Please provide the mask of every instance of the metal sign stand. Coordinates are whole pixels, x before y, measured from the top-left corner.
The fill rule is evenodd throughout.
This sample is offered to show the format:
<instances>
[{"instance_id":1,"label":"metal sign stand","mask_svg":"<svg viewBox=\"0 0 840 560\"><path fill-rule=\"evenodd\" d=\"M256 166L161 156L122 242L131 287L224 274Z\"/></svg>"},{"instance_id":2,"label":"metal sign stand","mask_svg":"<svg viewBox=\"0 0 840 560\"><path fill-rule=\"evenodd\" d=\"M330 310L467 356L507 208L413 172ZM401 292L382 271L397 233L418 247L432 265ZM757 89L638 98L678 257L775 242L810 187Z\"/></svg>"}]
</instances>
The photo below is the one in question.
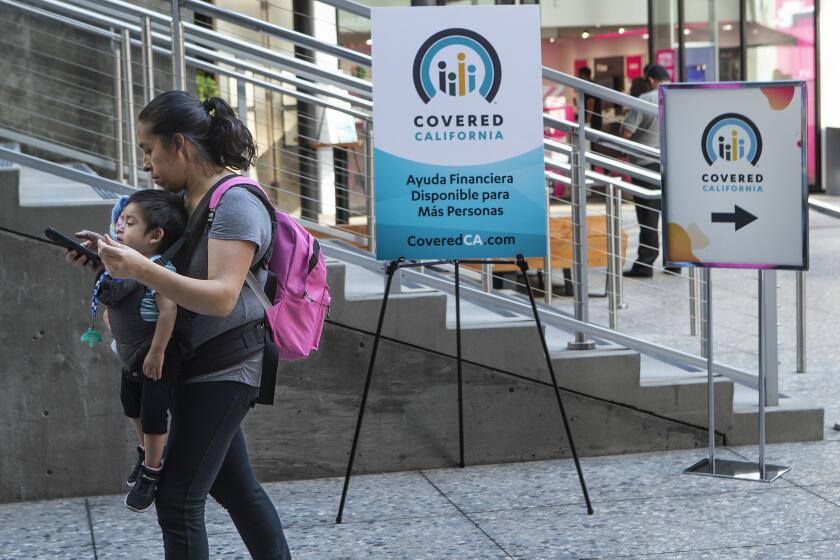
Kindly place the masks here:
<instances>
[{"instance_id":1,"label":"metal sign stand","mask_svg":"<svg viewBox=\"0 0 840 560\"><path fill-rule=\"evenodd\" d=\"M712 308L711 269L705 268L702 273L705 284L706 321L705 325L707 346L708 412L709 456L686 469L683 473L766 482L772 482L790 469L790 467L765 464L765 451L766 433L765 426L767 351L767 327L765 319L766 292L768 288L765 270L759 270L758 280L759 314L759 362L758 383L759 459L758 463L719 459L715 459L715 406L713 377Z\"/></svg>"},{"instance_id":2,"label":"metal sign stand","mask_svg":"<svg viewBox=\"0 0 840 560\"><path fill-rule=\"evenodd\" d=\"M390 262L386 269L386 286L381 307L360 407L336 521L337 525L342 523L343 514L363 419L369 392L393 276L398 269L443 264L453 264L455 269L456 323L457 371L459 423L459 467L465 468L464 450L462 368L460 310L460 277L459 270L461 264L516 264L522 271L537 328L541 341L558 406L574 462L588 514L592 516L594 512L585 482L566 413L564 408L538 311L528 275L528 264L522 255L517 255L516 261L469 260L443 260L431 262L406 262L403 258Z\"/></svg>"}]
</instances>

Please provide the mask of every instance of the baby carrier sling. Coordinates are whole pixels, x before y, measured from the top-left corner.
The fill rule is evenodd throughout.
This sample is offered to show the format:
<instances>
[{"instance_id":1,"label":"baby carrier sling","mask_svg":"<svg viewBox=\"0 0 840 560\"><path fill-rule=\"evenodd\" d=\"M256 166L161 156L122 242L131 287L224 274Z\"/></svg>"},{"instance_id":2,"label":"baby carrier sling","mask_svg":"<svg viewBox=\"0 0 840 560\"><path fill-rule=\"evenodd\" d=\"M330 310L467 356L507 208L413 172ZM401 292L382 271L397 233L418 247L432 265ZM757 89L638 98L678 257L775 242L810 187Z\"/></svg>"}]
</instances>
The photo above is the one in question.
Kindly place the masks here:
<instances>
[{"instance_id":1,"label":"baby carrier sling","mask_svg":"<svg viewBox=\"0 0 840 560\"><path fill-rule=\"evenodd\" d=\"M246 281L265 309L266 317L224 332L194 348L185 348L186 357L182 374L185 378L223 369L234 365L264 350L260 388L256 403L273 404L277 371L280 360L294 360L304 358L317 349L330 299L326 278L326 267L318 241L287 215L276 210L259 184L247 177L234 176L211 189L197 205L182 236L164 255L164 259L173 257L179 270L186 270L199 241L211 227L215 211L225 192L233 187L243 187L255 194L265 205L272 222L272 242L260 260L249 270ZM267 270L267 280L264 289L253 274L260 267ZM196 314L179 308L179 324Z\"/></svg>"}]
</instances>

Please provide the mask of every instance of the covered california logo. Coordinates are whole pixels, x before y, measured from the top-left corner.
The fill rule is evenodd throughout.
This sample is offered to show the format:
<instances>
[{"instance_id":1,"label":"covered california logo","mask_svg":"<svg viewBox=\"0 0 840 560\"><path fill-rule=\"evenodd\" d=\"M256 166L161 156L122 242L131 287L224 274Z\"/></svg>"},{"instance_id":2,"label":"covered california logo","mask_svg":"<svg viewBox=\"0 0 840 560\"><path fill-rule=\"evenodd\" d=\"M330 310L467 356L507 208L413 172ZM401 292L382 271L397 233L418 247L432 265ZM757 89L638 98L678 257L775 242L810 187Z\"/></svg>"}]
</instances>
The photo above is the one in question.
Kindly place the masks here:
<instances>
[{"instance_id":1,"label":"covered california logo","mask_svg":"<svg viewBox=\"0 0 840 560\"><path fill-rule=\"evenodd\" d=\"M714 118L706 127L702 136L701 145L704 157L710 166L717 161L734 162L746 160L755 167L760 157L762 150L762 140L760 132L754 122L744 115L733 113L725 113Z\"/></svg>"},{"instance_id":2,"label":"covered california logo","mask_svg":"<svg viewBox=\"0 0 840 560\"><path fill-rule=\"evenodd\" d=\"M413 77L416 90L423 102L427 103L438 94L459 98L470 96L476 92L491 103L500 88L502 71L499 57L492 45L481 35L471 30L460 28L450 28L434 34L425 41L416 54L413 67Z\"/></svg>"}]
</instances>

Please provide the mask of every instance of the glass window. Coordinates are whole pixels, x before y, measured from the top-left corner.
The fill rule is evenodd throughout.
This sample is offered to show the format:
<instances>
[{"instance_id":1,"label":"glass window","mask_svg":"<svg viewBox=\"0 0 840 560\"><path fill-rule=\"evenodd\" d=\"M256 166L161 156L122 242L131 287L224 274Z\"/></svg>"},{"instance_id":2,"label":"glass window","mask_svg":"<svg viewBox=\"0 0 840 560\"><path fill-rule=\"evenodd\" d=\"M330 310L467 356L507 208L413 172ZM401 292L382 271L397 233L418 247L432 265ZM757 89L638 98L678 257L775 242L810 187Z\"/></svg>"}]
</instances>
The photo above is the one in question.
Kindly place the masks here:
<instances>
[{"instance_id":1,"label":"glass window","mask_svg":"<svg viewBox=\"0 0 840 560\"><path fill-rule=\"evenodd\" d=\"M815 0L747 0L747 65L747 77L748 81L802 80L806 81L808 97L807 105L808 178L810 185L816 182L815 37Z\"/></svg>"},{"instance_id":2,"label":"glass window","mask_svg":"<svg viewBox=\"0 0 840 560\"><path fill-rule=\"evenodd\" d=\"M678 35L679 29L677 0L651 0L651 21L649 27L651 35L652 51L652 58L651 63L663 66L669 72L672 81L679 81L679 39Z\"/></svg>"},{"instance_id":3,"label":"glass window","mask_svg":"<svg viewBox=\"0 0 840 560\"><path fill-rule=\"evenodd\" d=\"M685 9L684 42L686 51L685 62L685 80L689 82L736 81L741 79L739 16L739 3L731 0L684 0Z\"/></svg>"}]
</instances>

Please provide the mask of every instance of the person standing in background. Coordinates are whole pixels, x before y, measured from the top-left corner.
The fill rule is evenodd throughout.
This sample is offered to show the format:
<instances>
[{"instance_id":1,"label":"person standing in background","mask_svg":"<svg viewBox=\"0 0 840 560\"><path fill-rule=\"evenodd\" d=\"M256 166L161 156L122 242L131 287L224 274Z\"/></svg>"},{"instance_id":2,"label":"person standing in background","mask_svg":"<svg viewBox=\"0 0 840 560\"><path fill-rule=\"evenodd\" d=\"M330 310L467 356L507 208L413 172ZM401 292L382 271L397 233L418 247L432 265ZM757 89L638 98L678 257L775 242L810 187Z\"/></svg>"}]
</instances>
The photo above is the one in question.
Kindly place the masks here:
<instances>
[{"instance_id":1,"label":"person standing in background","mask_svg":"<svg viewBox=\"0 0 840 560\"><path fill-rule=\"evenodd\" d=\"M596 130L603 130L602 101L600 98L591 95L587 95L585 105L585 118L586 126ZM586 81L593 82L593 74L591 68L584 66L578 70L577 77ZM576 123L578 117L576 115Z\"/></svg>"},{"instance_id":2,"label":"person standing in background","mask_svg":"<svg viewBox=\"0 0 840 560\"><path fill-rule=\"evenodd\" d=\"M624 272L624 277L647 278L653 277L653 265L659 255L659 220L661 208L661 199L643 199L639 198L635 202L637 219L640 227L638 257L630 269ZM659 117L632 109L626 115L621 131L624 138L652 147L659 148ZM658 84L670 82L670 77L666 69L660 65L649 65L645 71L645 78L649 85L648 91L638 93L640 99L658 106ZM630 155L631 163L659 173L660 165L656 158ZM659 185L642 181L642 186L655 190ZM665 272L679 274L681 269L668 267ZM638 87L635 91L640 91L645 88Z\"/></svg>"}]
</instances>

